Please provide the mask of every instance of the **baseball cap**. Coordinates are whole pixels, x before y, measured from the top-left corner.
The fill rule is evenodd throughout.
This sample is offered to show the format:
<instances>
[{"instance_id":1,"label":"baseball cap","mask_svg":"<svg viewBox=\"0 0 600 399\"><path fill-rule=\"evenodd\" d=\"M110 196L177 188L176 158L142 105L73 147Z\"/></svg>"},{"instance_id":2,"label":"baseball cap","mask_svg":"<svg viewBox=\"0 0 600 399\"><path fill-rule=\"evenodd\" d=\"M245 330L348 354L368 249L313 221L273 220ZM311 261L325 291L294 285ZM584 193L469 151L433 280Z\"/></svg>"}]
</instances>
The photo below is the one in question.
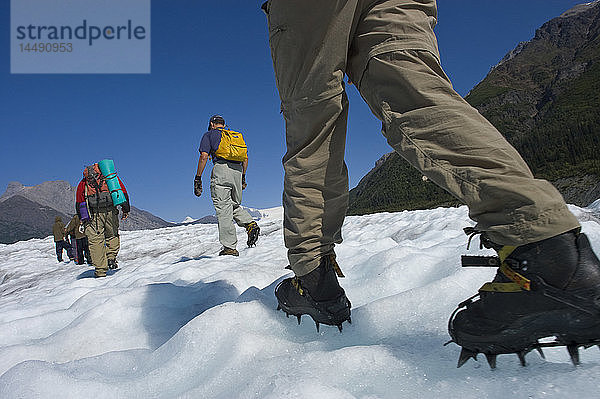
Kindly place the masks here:
<instances>
[{"instance_id":1,"label":"baseball cap","mask_svg":"<svg viewBox=\"0 0 600 399\"><path fill-rule=\"evenodd\" d=\"M210 118L209 123L214 123L225 124L225 121L223 117L219 115L214 115Z\"/></svg>"}]
</instances>

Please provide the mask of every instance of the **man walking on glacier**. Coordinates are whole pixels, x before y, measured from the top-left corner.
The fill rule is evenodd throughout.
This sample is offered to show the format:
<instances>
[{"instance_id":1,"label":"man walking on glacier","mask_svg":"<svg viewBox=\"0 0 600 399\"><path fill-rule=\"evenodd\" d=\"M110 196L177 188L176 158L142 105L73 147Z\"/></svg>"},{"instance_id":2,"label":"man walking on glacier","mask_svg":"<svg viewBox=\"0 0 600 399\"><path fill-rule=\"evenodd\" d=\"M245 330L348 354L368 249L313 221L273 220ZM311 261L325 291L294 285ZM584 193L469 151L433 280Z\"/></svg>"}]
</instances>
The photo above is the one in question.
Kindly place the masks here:
<instances>
[{"instance_id":1,"label":"man walking on glacier","mask_svg":"<svg viewBox=\"0 0 600 399\"><path fill-rule=\"evenodd\" d=\"M259 238L260 228L245 209L241 208L242 191L247 186L245 176L248 165L247 149L240 133L230 131L225 129L225 119L219 115L215 115L210 118L208 130L202 137L199 150L200 154L197 170L194 182L194 194L199 197L202 193L202 182L201 177L209 158L213 160L213 167L211 175L211 196L218 220L219 240L223 247L219 255L226 255L239 256L237 249L237 237L234 222L240 226L245 228L248 236L247 243L248 248L254 246ZM229 139L240 139L240 151L235 150L235 143ZM240 137L231 137L236 135Z\"/></svg>"},{"instance_id":2,"label":"man walking on glacier","mask_svg":"<svg viewBox=\"0 0 600 399\"><path fill-rule=\"evenodd\" d=\"M456 93L440 65L437 41L433 30L437 17L436 0L270 0L263 4L268 20L270 46L286 129L287 152L284 157L284 238L290 264L295 276L280 282L275 292L279 305L287 314L311 316L315 322L342 327L343 321L350 321L350 303L336 277L342 275L333 248L342 241L341 230L348 203L348 179L344 156L348 103L344 85L345 74L354 83L376 117L382 121L382 132L395 150L425 176L469 206L470 217L478 224L467 233L480 235L482 245L498 251L495 259L478 257L465 261L473 265L484 262L498 267L496 278L479 289L479 298L466 300L451 317L449 331L453 341L462 347L459 366L478 353L484 353L493 368L497 354L518 353L520 357L533 348L542 346L537 339L556 335L558 345L566 345L576 364L578 347L600 343L600 264L578 222L558 192L549 182L535 178L519 154L490 123Z\"/></svg>"}]
</instances>

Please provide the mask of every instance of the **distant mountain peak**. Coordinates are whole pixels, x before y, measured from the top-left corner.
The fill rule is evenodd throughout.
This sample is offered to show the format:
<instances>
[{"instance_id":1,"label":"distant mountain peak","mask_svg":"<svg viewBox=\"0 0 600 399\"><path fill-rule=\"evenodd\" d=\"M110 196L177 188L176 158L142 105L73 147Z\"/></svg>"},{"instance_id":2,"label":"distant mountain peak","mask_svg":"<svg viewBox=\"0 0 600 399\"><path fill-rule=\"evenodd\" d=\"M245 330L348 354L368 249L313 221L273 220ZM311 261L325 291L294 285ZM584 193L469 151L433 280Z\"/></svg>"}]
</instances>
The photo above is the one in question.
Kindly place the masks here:
<instances>
[{"instance_id":1,"label":"distant mountain peak","mask_svg":"<svg viewBox=\"0 0 600 399\"><path fill-rule=\"evenodd\" d=\"M69 182L62 180L55 181L47 181L37 185L31 186L25 186L19 182L12 182L8 184L6 192L1 197L2 202L16 195L22 196L34 202L54 208L63 214L70 215L74 213L75 209L74 203L75 193L75 188L71 186Z\"/></svg>"},{"instance_id":2,"label":"distant mountain peak","mask_svg":"<svg viewBox=\"0 0 600 399\"><path fill-rule=\"evenodd\" d=\"M577 5L566 11L557 18L566 18L574 16L582 12L586 12L589 8L594 7L600 5L600 0L594 0L594 1Z\"/></svg>"},{"instance_id":3,"label":"distant mountain peak","mask_svg":"<svg viewBox=\"0 0 600 399\"><path fill-rule=\"evenodd\" d=\"M19 182L14 181L8 183L5 193L0 197L0 200L5 198L6 197L14 195L25 188L23 184Z\"/></svg>"},{"instance_id":4,"label":"distant mountain peak","mask_svg":"<svg viewBox=\"0 0 600 399\"><path fill-rule=\"evenodd\" d=\"M600 5L600 0L596 0L594 1L577 5L566 11L556 18L554 19L563 19L570 18L587 11L592 8ZM536 34L536 37L526 41L522 41L513 49L508 52L496 65L492 66L491 71L511 60L521 53L527 46L531 41L539 36L539 28ZM547 23L542 27L540 29L544 29Z\"/></svg>"}]
</instances>

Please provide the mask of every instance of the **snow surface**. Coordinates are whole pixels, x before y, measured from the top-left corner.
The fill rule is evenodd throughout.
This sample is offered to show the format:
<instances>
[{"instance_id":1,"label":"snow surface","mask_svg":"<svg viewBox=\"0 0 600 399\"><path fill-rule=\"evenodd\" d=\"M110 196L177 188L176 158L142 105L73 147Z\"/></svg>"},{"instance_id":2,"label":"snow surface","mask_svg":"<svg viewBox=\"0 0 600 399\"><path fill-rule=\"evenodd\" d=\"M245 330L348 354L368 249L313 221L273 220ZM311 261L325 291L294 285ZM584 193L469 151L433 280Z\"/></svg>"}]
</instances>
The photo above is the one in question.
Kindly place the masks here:
<instances>
[{"instance_id":1,"label":"snow surface","mask_svg":"<svg viewBox=\"0 0 600 399\"><path fill-rule=\"evenodd\" d=\"M248 211L253 218L258 221L263 220L279 219L280 221L283 217L283 207L279 206L279 207L268 208L264 209L260 209L247 207L242 207L247 211Z\"/></svg>"},{"instance_id":2,"label":"snow surface","mask_svg":"<svg viewBox=\"0 0 600 399\"><path fill-rule=\"evenodd\" d=\"M272 209L261 223L261 237L256 248L245 248L244 239L239 243L240 257L218 257L217 225L204 224L173 227L156 230L122 232L121 269L104 279L94 279L90 267L56 262L52 237L0 246L0 398L443 398L597 398L600 385L600 351L594 347L581 352L582 366L573 367L564 348L547 349L545 361L534 352L527 355L528 367L521 367L516 355L499 355L497 369L491 370L482 358L456 369L459 346L447 345L447 319L458 303L470 296L495 273L491 268L461 269L458 256L467 252L463 227L474 224L467 217L467 207L396 213L383 213L345 219L343 243L337 247L338 260L347 278L340 280L353 304L351 325L344 323L343 333L323 324L319 334L308 315L298 327L296 319L275 310L274 286L289 274L282 235L281 210ZM571 206L596 250L600 254L600 223L594 211ZM469 253L480 253L476 240ZM241 240L245 235L241 228L237 232Z\"/></svg>"}]
</instances>

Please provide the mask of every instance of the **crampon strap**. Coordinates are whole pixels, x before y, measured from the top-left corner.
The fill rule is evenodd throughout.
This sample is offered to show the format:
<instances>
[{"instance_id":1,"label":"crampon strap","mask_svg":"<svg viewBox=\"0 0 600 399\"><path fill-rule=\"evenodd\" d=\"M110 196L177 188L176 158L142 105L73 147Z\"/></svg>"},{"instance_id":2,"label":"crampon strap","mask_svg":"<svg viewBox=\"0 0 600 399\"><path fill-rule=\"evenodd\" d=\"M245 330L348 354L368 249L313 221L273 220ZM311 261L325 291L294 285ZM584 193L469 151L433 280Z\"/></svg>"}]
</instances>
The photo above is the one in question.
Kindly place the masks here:
<instances>
[{"instance_id":1,"label":"crampon strap","mask_svg":"<svg viewBox=\"0 0 600 399\"><path fill-rule=\"evenodd\" d=\"M330 253L329 258L333 269L336 273L339 278L345 277L345 276L342 271L337 262L336 261L335 255L331 254Z\"/></svg>"},{"instance_id":2,"label":"crampon strap","mask_svg":"<svg viewBox=\"0 0 600 399\"><path fill-rule=\"evenodd\" d=\"M513 282L489 282L484 284L479 290L485 292L519 292L524 290L531 291L531 281L512 269L506 261L508 257L516 248L516 246L503 246L495 251L497 251L498 256L471 256L463 255L461 258L461 263L463 267L499 267L499 271ZM483 233L472 228L465 228L464 232L470 236L467 246L468 248L474 235ZM483 244L483 235L481 247L485 246L489 248L491 246Z\"/></svg>"}]
</instances>

